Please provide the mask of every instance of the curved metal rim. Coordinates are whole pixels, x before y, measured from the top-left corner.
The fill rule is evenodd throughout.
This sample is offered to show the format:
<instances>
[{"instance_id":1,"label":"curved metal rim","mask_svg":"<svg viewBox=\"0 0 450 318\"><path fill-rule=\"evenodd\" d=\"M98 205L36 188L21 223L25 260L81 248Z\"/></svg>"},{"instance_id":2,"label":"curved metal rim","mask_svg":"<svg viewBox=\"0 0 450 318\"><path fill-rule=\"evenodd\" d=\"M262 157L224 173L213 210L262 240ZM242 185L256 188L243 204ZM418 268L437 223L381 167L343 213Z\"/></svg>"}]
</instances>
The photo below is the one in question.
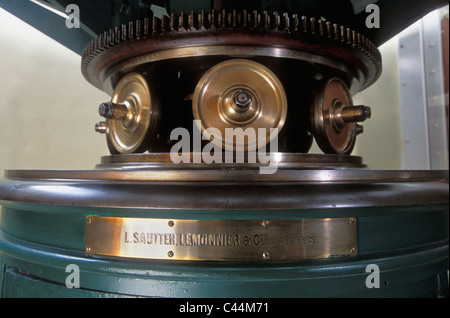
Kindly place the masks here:
<instances>
[{"instance_id":1,"label":"curved metal rim","mask_svg":"<svg viewBox=\"0 0 450 318\"><path fill-rule=\"evenodd\" d=\"M261 174L257 166L248 167L244 164L227 166L226 164L218 166L205 167L205 164L168 164L166 165L150 165L146 167L124 166L114 169L76 170L8 170L4 173L6 178L12 180L74 181L81 181L142 182L199 182L230 183L247 182L270 183L301 183L314 184L333 183L337 184L356 183L381 183L404 182L433 182L448 181L448 171L438 170L376 170L354 169L342 169L326 170L318 169L312 170L280 167L275 174Z\"/></svg>"},{"instance_id":2,"label":"curved metal rim","mask_svg":"<svg viewBox=\"0 0 450 318\"><path fill-rule=\"evenodd\" d=\"M144 173L139 175L140 171L117 171L106 176L101 180L93 171L66 173L55 171L52 176L47 172L9 172L11 180L0 180L0 205L21 204L34 204L82 207L154 209L165 211L169 209L190 210L263 210L313 209L310 216L317 215L317 209L371 207L413 206L427 204L448 204L449 196L447 184L431 182L443 177L439 171L430 175L425 172L397 172L397 179L391 178L390 184L386 178L389 171L382 173L375 171L371 173L378 173L378 179L373 177L361 181L361 175L348 174L348 171L320 171L318 175L311 171L302 171L294 176L303 176L303 180L291 180L292 182L281 182L293 175L291 170L271 182L231 182L243 172L236 169L231 178L218 179L227 175L208 174L201 180L206 182L168 182L162 178L150 178ZM198 176L200 171L194 171L194 175ZM341 177L347 172L347 178Z\"/></svg>"},{"instance_id":3,"label":"curved metal rim","mask_svg":"<svg viewBox=\"0 0 450 318\"><path fill-rule=\"evenodd\" d=\"M192 45L187 45L154 52L145 53L139 56L130 58L103 70L99 75L98 82L91 81L95 86L105 88L107 87L99 83L101 78L104 84L109 79L115 74L119 73L125 73L133 71L136 67L150 63L174 59L179 59L194 58L200 56L219 57L226 56L230 58L253 58L258 57L281 58L308 62L323 65L347 74L350 74L362 88L364 85L364 76L362 71L356 68L350 67L339 61L325 56L315 54L311 52L301 51L293 49L280 47L266 47L259 45L240 45L209 44L200 46Z\"/></svg>"}]
</instances>

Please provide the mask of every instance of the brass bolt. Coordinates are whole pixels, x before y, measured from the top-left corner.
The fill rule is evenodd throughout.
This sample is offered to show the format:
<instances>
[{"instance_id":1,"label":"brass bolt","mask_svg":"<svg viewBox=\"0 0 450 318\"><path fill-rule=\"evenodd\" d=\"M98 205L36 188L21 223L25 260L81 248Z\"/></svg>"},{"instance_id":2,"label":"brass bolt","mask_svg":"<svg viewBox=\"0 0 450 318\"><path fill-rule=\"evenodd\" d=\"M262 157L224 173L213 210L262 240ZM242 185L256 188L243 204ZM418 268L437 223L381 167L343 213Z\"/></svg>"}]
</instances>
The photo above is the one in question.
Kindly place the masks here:
<instances>
[{"instance_id":1,"label":"brass bolt","mask_svg":"<svg viewBox=\"0 0 450 318\"><path fill-rule=\"evenodd\" d=\"M106 122L100 122L95 124L95 131L99 133L105 134L107 131L107 127Z\"/></svg>"},{"instance_id":2,"label":"brass bolt","mask_svg":"<svg viewBox=\"0 0 450 318\"><path fill-rule=\"evenodd\" d=\"M369 107L361 105L357 106L345 107L342 110L342 119L346 122L362 122L369 118L371 118L371 111L370 107Z\"/></svg>"},{"instance_id":3,"label":"brass bolt","mask_svg":"<svg viewBox=\"0 0 450 318\"><path fill-rule=\"evenodd\" d=\"M269 259L270 258L270 254L267 250L265 253L264 251L262 255L264 259Z\"/></svg>"},{"instance_id":4,"label":"brass bolt","mask_svg":"<svg viewBox=\"0 0 450 318\"><path fill-rule=\"evenodd\" d=\"M167 254L168 257L171 258L174 256L174 252L173 251L169 251Z\"/></svg>"},{"instance_id":5,"label":"brass bolt","mask_svg":"<svg viewBox=\"0 0 450 318\"><path fill-rule=\"evenodd\" d=\"M364 131L364 130L363 126L357 124L356 127L356 134L358 135L363 133Z\"/></svg>"},{"instance_id":6,"label":"brass bolt","mask_svg":"<svg viewBox=\"0 0 450 318\"><path fill-rule=\"evenodd\" d=\"M168 226L171 227L175 226L174 225L174 220L173 222L172 220L168 222Z\"/></svg>"},{"instance_id":7,"label":"brass bolt","mask_svg":"<svg viewBox=\"0 0 450 318\"><path fill-rule=\"evenodd\" d=\"M365 106L361 105L355 106L347 106L337 103L334 109L332 119L335 126L338 130L344 128L347 123L358 122L362 122L371 117L371 111L370 107ZM358 129L357 134L362 133L362 129Z\"/></svg>"}]
</instances>

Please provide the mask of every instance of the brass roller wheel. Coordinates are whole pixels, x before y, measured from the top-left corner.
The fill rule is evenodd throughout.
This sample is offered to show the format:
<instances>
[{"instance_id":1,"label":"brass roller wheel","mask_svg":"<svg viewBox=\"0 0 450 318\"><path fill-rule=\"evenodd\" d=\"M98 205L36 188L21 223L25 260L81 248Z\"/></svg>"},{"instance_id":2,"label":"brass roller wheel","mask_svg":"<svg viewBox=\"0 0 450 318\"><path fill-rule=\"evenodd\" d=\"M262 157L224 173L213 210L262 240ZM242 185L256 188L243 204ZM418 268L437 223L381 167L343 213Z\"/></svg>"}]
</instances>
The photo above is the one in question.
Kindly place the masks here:
<instances>
[{"instance_id":1,"label":"brass roller wheel","mask_svg":"<svg viewBox=\"0 0 450 318\"><path fill-rule=\"evenodd\" d=\"M201 130L206 138L212 138L207 128L216 128L220 133L219 139L215 134L212 143L231 151L243 151L254 150L263 146L270 142L277 134L271 133L269 128L275 128L279 131L284 125L287 113L287 99L283 86L275 74L262 64L250 60L240 59L234 59L217 64L205 73L198 83L193 96L193 109L194 119L201 121ZM234 140L233 136L225 134L227 128L235 129L241 128L245 133L247 128L252 128L255 133L254 135L249 134L245 141ZM264 128L265 134L258 134L258 128Z\"/></svg>"},{"instance_id":2,"label":"brass roller wheel","mask_svg":"<svg viewBox=\"0 0 450 318\"><path fill-rule=\"evenodd\" d=\"M332 154L350 154L354 147L357 135L362 132L362 126L355 123L363 121L371 116L370 108L365 106L353 106L352 98L346 85L343 81L338 78L332 78L320 84L314 94L311 107L311 121L313 134L320 149L325 153Z\"/></svg>"},{"instance_id":3,"label":"brass roller wheel","mask_svg":"<svg viewBox=\"0 0 450 318\"><path fill-rule=\"evenodd\" d=\"M110 102L101 104L99 110L100 115L106 118L106 127L107 141L110 152L114 154L123 153L142 153L149 149L151 139L157 128L159 111L154 93L150 88L146 80L142 75L135 73L130 73L121 79L115 88Z\"/></svg>"}]
</instances>

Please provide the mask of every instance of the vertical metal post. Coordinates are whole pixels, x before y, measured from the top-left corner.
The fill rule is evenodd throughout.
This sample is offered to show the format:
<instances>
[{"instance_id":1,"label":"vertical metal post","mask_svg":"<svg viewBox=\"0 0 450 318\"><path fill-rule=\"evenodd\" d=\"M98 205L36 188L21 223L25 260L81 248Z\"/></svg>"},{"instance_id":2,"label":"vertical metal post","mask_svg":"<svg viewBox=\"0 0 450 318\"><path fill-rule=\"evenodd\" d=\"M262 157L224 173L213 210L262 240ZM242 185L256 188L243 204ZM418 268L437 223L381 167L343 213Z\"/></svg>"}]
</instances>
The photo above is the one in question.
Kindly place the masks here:
<instances>
[{"instance_id":1,"label":"vertical metal post","mask_svg":"<svg viewBox=\"0 0 450 318\"><path fill-rule=\"evenodd\" d=\"M441 29L441 21L440 12L436 10L426 16L422 19L424 64L425 75L427 111L428 119L429 150L430 166L431 169L448 169L448 144L446 127L444 75L443 56Z\"/></svg>"},{"instance_id":2,"label":"vertical metal post","mask_svg":"<svg viewBox=\"0 0 450 318\"><path fill-rule=\"evenodd\" d=\"M443 74L442 40L440 15L439 11L434 11L408 28L399 35L399 77L401 112L401 129L403 145L402 169L448 169L448 140L446 131L445 112L445 98Z\"/></svg>"}]
</instances>

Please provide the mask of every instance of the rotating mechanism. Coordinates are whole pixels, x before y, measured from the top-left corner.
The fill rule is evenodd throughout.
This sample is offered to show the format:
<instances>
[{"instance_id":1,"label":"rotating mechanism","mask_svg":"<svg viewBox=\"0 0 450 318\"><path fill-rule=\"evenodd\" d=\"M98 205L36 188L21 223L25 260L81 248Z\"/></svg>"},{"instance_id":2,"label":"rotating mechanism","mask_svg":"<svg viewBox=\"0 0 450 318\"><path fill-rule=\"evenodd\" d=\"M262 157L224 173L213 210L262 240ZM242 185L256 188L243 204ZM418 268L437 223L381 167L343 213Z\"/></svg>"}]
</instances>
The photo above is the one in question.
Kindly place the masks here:
<instances>
[{"instance_id":1,"label":"rotating mechanism","mask_svg":"<svg viewBox=\"0 0 450 318\"><path fill-rule=\"evenodd\" d=\"M326 153L350 154L355 144L356 136L363 132L362 127L355 122L361 122L371 117L371 111L369 107L363 106L353 106L352 99L347 87L339 78L334 78L320 83L317 90L313 96L313 100L311 106L311 120L313 133L320 148Z\"/></svg>"},{"instance_id":2,"label":"rotating mechanism","mask_svg":"<svg viewBox=\"0 0 450 318\"><path fill-rule=\"evenodd\" d=\"M101 123L96 125L96 130L106 133L108 146L111 153L137 153L146 151L150 146L151 139L157 128L159 111L157 102L153 91L151 91L147 82L143 76L136 73L130 73L121 79L116 86L110 102L101 104L99 108L99 114L106 118L106 122Z\"/></svg>"},{"instance_id":3,"label":"rotating mechanism","mask_svg":"<svg viewBox=\"0 0 450 318\"><path fill-rule=\"evenodd\" d=\"M208 130L214 127L220 131L219 138L215 137L212 142L228 150L235 150L242 151L260 149L278 135L270 132L271 128L281 129L286 119L287 111L287 99L282 85L278 78L268 68L252 60L234 59L220 63L206 72L197 85L193 98L193 109L194 119L201 121L201 130L206 138L210 139L211 135ZM227 134L226 129L240 128L244 129L253 127L255 134L249 135L247 140L233 140L233 135ZM259 129L263 129L263 135L258 134Z\"/></svg>"},{"instance_id":4,"label":"rotating mechanism","mask_svg":"<svg viewBox=\"0 0 450 318\"><path fill-rule=\"evenodd\" d=\"M83 53L82 72L89 82L108 93L116 94L119 81L129 73L143 74L159 84L158 97L150 94L152 107L159 106L165 113L164 117L154 115L141 118L137 130L129 129L122 118L112 120L109 125L115 129L96 129L106 133L111 154L122 154L149 151L167 153L170 149L169 131L178 127L191 127L193 119L201 122L201 132L215 144L229 150L247 150L262 147L276 137L280 137L280 152L308 152L313 134L324 154L350 155L357 135L363 130L354 123L359 121L357 112L369 114L369 107L352 107L351 95L371 85L381 74L381 61L379 52L368 39L344 26L335 24L323 18L318 19L294 14L227 10L213 11L187 14L146 18L106 31L88 45ZM266 129L266 136L249 136L242 144L234 144L225 135L226 128L243 128ZM192 114L188 113L183 102L192 99ZM210 135L211 128L219 129L220 137ZM158 135L159 146L154 146L149 140ZM316 88L322 82L330 82L329 87ZM270 135L270 128L276 128L280 134ZM164 129L155 131L157 124ZM182 95L183 99L176 99L176 95Z\"/></svg>"},{"instance_id":5,"label":"rotating mechanism","mask_svg":"<svg viewBox=\"0 0 450 318\"><path fill-rule=\"evenodd\" d=\"M17 288L45 295L119 296L184 297L246 297L407 296L448 296L448 226L448 192L448 171L376 171L364 169L359 157L350 156L356 137L362 130L356 123L370 117L370 108L353 105L351 96L375 82L381 71L380 53L367 38L331 21L288 14L249 12L235 10L146 19L106 32L89 44L83 55L82 70L88 81L111 95L111 101L100 105L99 112L107 120L95 126L97 131L105 133L112 156L104 157L96 169L84 171L8 171L0 186L2 209L0 228L0 281L3 296L14 296ZM280 147L286 152L269 154L281 168L274 174L260 174L252 164L212 165L199 164L175 165L164 151L171 148L167 133L175 127L187 127L193 119L199 119L205 132L209 128L279 128ZM383 288L367 288L367 264L381 264L384 283ZM80 266L81 288L67 288L67 264ZM325 155L295 153L308 148L308 138L298 138L314 136ZM244 149L271 141L265 134L262 139L254 138L241 145ZM214 141L225 147L234 147L225 139ZM291 146L303 139L307 141L300 148ZM151 154L133 154L150 150Z\"/></svg>"}]
</instances>

